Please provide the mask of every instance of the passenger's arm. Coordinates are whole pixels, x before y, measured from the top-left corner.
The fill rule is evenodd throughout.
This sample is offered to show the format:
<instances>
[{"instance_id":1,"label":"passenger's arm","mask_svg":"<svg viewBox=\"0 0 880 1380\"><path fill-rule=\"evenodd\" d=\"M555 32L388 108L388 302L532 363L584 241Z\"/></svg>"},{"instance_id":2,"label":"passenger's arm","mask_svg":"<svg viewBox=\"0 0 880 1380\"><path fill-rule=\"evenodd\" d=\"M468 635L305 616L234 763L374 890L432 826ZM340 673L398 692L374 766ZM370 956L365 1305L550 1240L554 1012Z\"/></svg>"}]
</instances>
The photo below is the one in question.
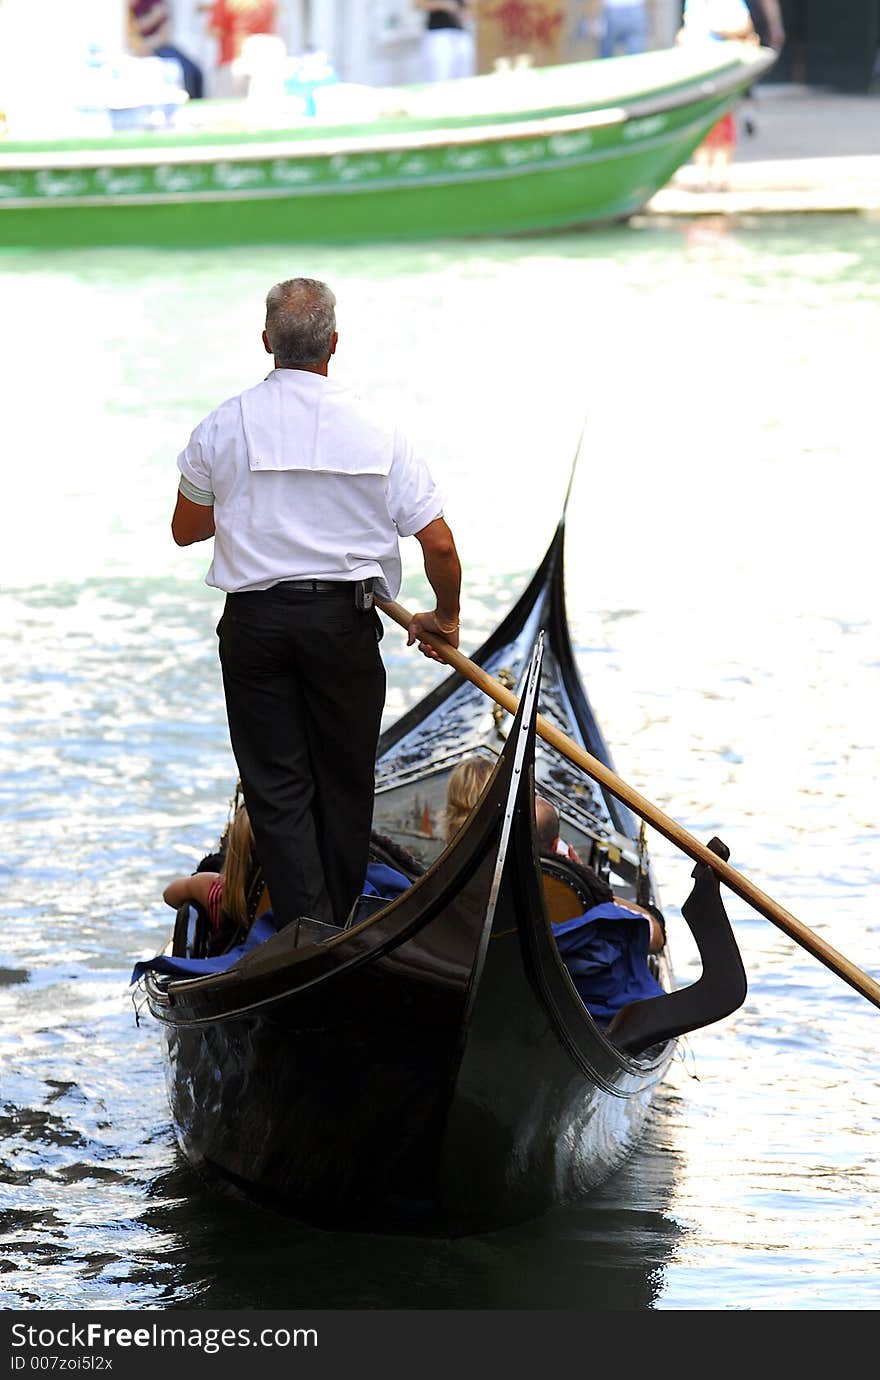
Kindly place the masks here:
<instances>
[{"instance_id":1,"label":"passenger's arm","mask_svg":"<svg viewBox=\"0 0 880 1380\"><path fill-rule=\"evenodd\" d=\"M211 887L220 874L213 872L199 872L190 876L177 878L167 885L163 893L163 899L169 906L178 909L187 902L194 902L205 908Z\"/></svg>"},{"instance_id":2,"label":"passenger's arm","mask_svg":"<svg viewBox=\"0 0 880 1380\"><path fill-rule=\"evenodd\" d=\"M432 659L442 660L430 645L421 640L425 632L440 636L456 649L459 644L459 623L461 568L453 536L443 517L434 520L415 534L422 548L425 572L435 594L436 604L434 611L416 613L409 624L407 646L417 642L422 653Z\"/></svg>"},{"instance_id":3,"label":"passenger's arm","mask_svg":"<svg viewBox=\"0 0 880 1380\"><path fill-rule=\"evenodd\" d=\"M649 925L649 953L659 952L665 945L665 936L662 928L656 918L647 908L629 900L615 896L614 900L616 904L627 910L644 916Z\"/></svg>"}]
</instances>

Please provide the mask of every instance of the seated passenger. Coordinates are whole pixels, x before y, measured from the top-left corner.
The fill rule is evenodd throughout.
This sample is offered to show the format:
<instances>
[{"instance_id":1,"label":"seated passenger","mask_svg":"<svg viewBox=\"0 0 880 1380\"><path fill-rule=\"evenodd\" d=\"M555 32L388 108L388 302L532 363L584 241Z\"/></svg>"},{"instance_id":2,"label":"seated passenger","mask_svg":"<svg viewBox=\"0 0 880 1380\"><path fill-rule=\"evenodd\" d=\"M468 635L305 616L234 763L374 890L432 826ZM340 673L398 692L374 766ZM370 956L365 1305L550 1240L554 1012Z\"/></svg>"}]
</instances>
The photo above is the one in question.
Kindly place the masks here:
<instances>
[{"instance_id":1,"label":"seated passenger","mask_svg":"<svg viewBox=\"0 0 880 1380\"><path fill-rule=\"evenodd\" d=\"M592 868L580 862L574 849L564 844L559 848L559 815L552 803L536 795L535 805L539 850L549 858L564 857L581 881L580 893L595 899L585 905L584 912L550 925L560 953L584 1005L601 1025L607 1024L621 1007L632 1001L662 994L663 990L648 966L648 954L658 952L665 942L663 929L657 917L647 908L615 896L609 884ZM457 834L475 805L494 767L490 760L477 756L461 760L449 777L444 818L444 838L447 843Z\"/></svg>"},{"instance_id":2,"label":"seated passenger","mask_svg":"<svg viewBox=\"0 0 880 1380\"><path fill-rule=\"evenodd\" d=\"M551 925L559 952L582 1002L598 1024L607 1025L621 1008L632 1002L663 995L664 991L647 962L651 932L643 916L626 904L610 901L593 907L584 914Z\"/></svg>"},{"instance_id":3,"label":"seated passenger","mask_svg":"<svg viewBox=\"0 0 880 1380\"><path fill-rule=\"evenodd\" d=\"M552 803L539 796L535 801L537 842L543 858L564 858L580 883L577 894L595 899L580 913L553 922L551 910L551 929L561 957L584 1005L599 1025L607 1025L624 1005L663 994L663 989L649 967L648 956L664 947L664 931L656 916L638 904L615 896L609 884L592 868L580 862L575 850L559 839L559 815Z\"/></svg>"},{"instance_id":4,"label":"seated passenger","mask_svg":"<svg viewBox=\"0 0 880 1380\"><path fill-rule=\"evenodd\" d=\"M536 820L536 831L540 854L551 856L560 856L577 864L581 870L588 873L598 900L614 902L617 906L643 917L648 922L649 936L648 952L653 953L661 950L665 941L662 927L655 915L648 909L633 901L615 896L613 892L594 870L582 863L576 851L559 837L559 815L552 803L538 795L535 802Z\"/></svg>"},{"instance_id":5,"label":"seated passenger","mask_svg":"<svg viewBox=\"0 0 880 1380\"><path fill-rule=\"evenodd\" d=\"M252 829L246 806L242 804L237 808L227 831L220 871L203 870L171 881L163 892L164 902L176 909L189 902L201 906L207 914L212 933L212 949L224 935L247 930L250 924L248 909L248 892L257 868Z\"/></svg>"},{"instance_id":6,"label":"seated passenger","mask_svg":"<svg viewBox=\"0 0 880 1380\"><path fill-rule=\"evenodd\" d=\"M559 836L560 823L558 813L553 804L541 796L536 796L535 805L536 833L540 852L544 854L557 854L579 864L581 860L575 849Z\"/></svg>"},{"instance_id":7,"label":"seated passenger","mask_svg":"<svg viewBox=\"0 0 880 1380\"><path fill-rule=\"evenodd\" d=\"M477 801L494 768L493 763L486 758L475 756L462 760L453 770L448 781L446 801L443 819L443 841L448 844L461 828Z\"/></svg>"}]
</instances>

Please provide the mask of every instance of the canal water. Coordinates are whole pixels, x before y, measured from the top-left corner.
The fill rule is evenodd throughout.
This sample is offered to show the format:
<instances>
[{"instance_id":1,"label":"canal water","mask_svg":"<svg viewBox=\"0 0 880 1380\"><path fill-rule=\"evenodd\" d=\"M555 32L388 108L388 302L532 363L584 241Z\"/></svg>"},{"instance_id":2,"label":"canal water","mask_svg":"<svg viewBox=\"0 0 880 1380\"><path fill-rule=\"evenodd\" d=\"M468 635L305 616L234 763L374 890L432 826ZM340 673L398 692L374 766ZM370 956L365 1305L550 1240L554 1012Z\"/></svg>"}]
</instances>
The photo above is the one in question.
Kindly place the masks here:
<instances>
[{"instance_id":1,"label":"canal water","mask_svg":"<svg viewBox=\"0 0 880 1380\"><path fill-rule=\"evenodd\" d=\"M127 987L132 963L164 945L171 917L160 891L217 840L234 782L214 646L220 597L203 584L208 548L175 549L168 534L179 452L196 420L270 367L260 345L262 299L272 281L299 273L328 278L339 296L340 345L333 372L400 414L441 479L464 566L463 648L473 649L522 588L552 537L577 446L581 445L567 525L567 592L580 669L621 776L702 840L721 835L736 867L864 970L880 975L880 662L876 544L880 273L876 220L814 217L738 224L654 224L537 239L376 248L26 254L0 257L5 459L0 576L3 661L0 865L0 1302L7 1309L875 1309L880 1303L879 1011L734 896L728 902L750 982L746 1004L733 1016L683 1042L637 1153L591 1200L505 1232L452 1242L320 1232L210 1192L179 1158L169 1124L157 1028ZM679 982L694 981L700 968L677 909L690 887L690 862L656 835L652 842ZM388 722L419 697L440 674L390 627L383 644L389 675ZM415 543L407 542L403 603L420 606L426 594Z\"/></svg>"}]
</instances>

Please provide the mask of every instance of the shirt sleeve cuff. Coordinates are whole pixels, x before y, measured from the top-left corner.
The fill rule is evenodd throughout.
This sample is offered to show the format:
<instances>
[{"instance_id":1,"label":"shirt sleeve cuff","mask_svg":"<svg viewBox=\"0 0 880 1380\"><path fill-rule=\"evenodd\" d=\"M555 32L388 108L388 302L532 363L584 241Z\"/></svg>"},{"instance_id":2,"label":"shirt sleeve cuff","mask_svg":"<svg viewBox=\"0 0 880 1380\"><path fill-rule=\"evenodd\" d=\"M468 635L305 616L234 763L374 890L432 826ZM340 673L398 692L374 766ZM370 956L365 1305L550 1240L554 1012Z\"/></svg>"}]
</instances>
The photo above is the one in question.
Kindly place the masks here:
<instances>
[{"instance_id":1,"label":"shirt sleeve cuff","mask_svg":"<svg viewBox=\"0 0 880 1380\"><path fill-rule=\"evenodd\" d=\"M181 475L179 486L179 490L187 499L201 506L213 506L215 502L215 496L211 490L206 490L198 487L189 481L185 476Z\"/></svg>"},{"instance_id":2,"label":"shirt sleeve cuff","mask_svg":"<svg viewBox=\"0 0 880 1380\"><path fill-rule=\"evenodd\" d=\"M436 497L404 525L398 524L398 532L401 537L406 537L414 535L433 521L443 516L443 504Z\"/></svg>"}]
</instances>

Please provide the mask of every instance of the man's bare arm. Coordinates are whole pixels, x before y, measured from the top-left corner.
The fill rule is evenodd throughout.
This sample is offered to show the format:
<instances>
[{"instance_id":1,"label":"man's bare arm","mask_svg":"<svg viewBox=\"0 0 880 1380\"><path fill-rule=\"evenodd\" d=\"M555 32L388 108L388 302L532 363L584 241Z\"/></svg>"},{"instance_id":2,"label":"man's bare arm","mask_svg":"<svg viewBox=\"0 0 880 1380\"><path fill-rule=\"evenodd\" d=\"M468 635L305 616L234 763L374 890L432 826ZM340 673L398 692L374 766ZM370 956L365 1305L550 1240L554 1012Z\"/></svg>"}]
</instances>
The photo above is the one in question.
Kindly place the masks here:
<instances>
[{"instance_id":1,"label":"man's bare arm","mask_svg":"<svg viewBox=\"0 0 880 1380\"><path fill-rule=\"evenodd\" d=\"M454 647L459 646L459 619L461 576L461 567L452 532L443 518L437 518L414 535L422 547L425 571L436 598L435 610L415 614L408 628L408 645L418 642L420 651L430 658L440 660L433 648L421 640L424 633L438 634Z\"/></svg>"},{"instance_id":2,"label":"man's bare arm","mask_svg":"<svg viewBox=\"0 0 880 1380\"><path fill-rule=\"evenodd\" d=\"M178 491L176 505L172 519L171 529L174 542L180 546L185 546L209 539L215 534L214 514L213 507L195 503Z\"/></svg>"}]
</instances>

